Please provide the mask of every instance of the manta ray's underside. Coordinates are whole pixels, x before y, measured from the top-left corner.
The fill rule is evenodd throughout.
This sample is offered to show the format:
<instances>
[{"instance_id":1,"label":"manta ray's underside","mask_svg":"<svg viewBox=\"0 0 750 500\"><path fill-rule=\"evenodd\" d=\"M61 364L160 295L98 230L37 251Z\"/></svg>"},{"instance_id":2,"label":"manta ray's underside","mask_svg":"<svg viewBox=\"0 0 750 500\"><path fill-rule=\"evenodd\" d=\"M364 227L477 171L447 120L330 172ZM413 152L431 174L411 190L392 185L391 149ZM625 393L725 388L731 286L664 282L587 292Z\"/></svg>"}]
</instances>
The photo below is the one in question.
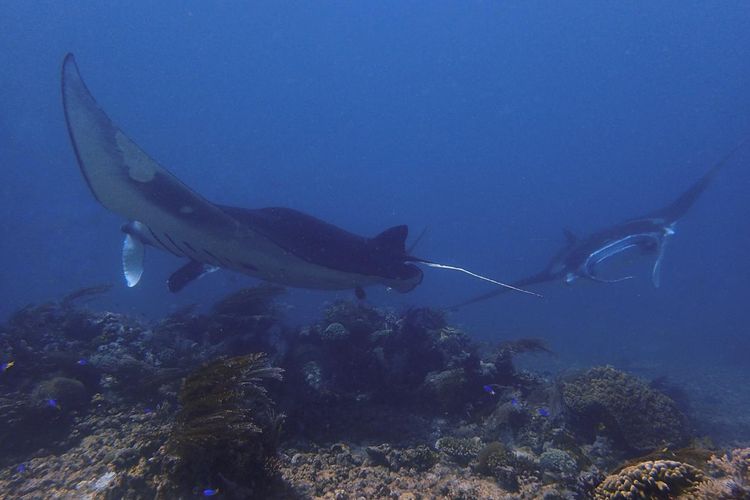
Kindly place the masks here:
<instances>
[{"instance_id":1,"label":"manta ray's underside","mask_svg":"<svg viewBox=\"0 0 750 500\"><path fill-rule=\"evenodd\" d=\"M416 263L468 272L460 268L433 263L409 255L405 247L408 230L406 225L393 227L372 238L362 237L295 210L280 207L249 209L224 206L210 202L188 187L150 157L119 129L99 106L85 85L72 54L67 54L62 67L62 96L67 126L80 168L93 194L101 204L130 221L122 227L126 234L123 250L123 266L129 287L135 285L141 277L144 243L190 260L169 279L170 290L176 291L203 274L220 267L286 286L322 289L355 289L361 297L363 287L378 284L403 292L410 291L422 281L423 273Z\"/></svg>"}]
</instances>

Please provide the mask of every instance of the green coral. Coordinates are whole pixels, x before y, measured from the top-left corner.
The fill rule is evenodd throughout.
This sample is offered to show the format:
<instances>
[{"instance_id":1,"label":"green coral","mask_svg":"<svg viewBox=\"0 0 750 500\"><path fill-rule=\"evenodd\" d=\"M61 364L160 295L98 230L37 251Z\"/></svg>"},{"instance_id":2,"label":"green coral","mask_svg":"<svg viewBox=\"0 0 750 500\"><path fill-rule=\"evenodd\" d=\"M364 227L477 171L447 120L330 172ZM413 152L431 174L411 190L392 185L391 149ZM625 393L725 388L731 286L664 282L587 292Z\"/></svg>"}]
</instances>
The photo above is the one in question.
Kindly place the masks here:
<instances>
[{"instance_id":1,"label":"green coral","mask_svg":"<svg viewBox=\"0 0 750 500\"><path fill-rule=\"evenodd\" d=\"M181 407L167 446L178 458L179 462L173 474L175 481L184 488L191 488L198 484L213 485L223 483L234 483L238 495L255 494L262 489L273 473L281 417L273 412L273 403L262 383L269 380L282 380L282 370L270 366L265 354L255 353L249 355L219 359L204 366L186 378L179 396Z\"/></svg>"},{"instance_id":2,"label":"green coral","mask_svg":"<svg viewBox=\"0 0 750 500\"><path fill-rule=\"evenodd\" d=\"M662 460L660 461L648 461L625 468L616 473L606 477L594 491L594 499L599 500L612 500L645 498L658 499L670 499L682 495L693 493L706 478L699 469L687 464L675 461Z\"/></svg>"},{"instance_id":3,"label":"green coral","mask_svg":"<svg viewBox=\"0 0 750 500\"><path fill-rule=\"evenodd\" d=\"M671 399L665 395L652 389L645 383L637 378L608 366L594 368L573 380L563 384L562 391L564 403L581 430L601 429L611 437L623 441L626 446L637 451L646 451L666 445L673 445L685 442L688 435L686 419Z\"/></svg>"}]
</instances>

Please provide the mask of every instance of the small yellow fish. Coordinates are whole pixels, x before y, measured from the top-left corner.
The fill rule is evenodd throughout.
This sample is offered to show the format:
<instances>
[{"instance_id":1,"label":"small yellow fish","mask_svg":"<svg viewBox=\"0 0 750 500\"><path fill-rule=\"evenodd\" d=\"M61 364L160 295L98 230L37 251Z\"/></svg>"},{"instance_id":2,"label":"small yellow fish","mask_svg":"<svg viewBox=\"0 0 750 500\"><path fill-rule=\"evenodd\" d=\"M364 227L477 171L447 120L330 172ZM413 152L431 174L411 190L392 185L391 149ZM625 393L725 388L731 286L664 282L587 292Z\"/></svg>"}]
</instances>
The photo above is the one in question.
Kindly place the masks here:
<instances>
[{"instance_id":1,"label":"small yellow fish","mask_svg":"<svg viewBox=\"0 0 750 500\"><path fill-rule=\"evenodd\" d=\"M0 364L0 370L4 372L13 367L15 363L14 361L9 361L5 363L4 362L1 366Z\"/></svg>"}]
</instances>

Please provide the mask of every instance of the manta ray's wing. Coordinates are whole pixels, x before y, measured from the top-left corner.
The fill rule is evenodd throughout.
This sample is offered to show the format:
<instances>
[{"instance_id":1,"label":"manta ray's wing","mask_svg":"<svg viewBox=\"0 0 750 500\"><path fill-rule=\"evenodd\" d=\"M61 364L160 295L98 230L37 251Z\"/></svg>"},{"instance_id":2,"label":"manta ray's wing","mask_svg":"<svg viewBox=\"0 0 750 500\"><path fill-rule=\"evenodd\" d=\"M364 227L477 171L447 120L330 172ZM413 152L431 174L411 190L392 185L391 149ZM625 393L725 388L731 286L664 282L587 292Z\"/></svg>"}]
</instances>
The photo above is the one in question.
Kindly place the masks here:
<instances>
[{"instance_id":1,"label":"manta ray's wing","mask_svg":"<svg viewBox=\"0 0 750 500\"><path fill-rule=\"evenodd\" d=\"M705 174L683 193L673 202L667 206L655 212L649 214L649 217L655 217L663 219L670 224L682 218L697 200L710 184L719 172L729 161L741 147L750 141L750 138L746 138L737 145L715 164L711 167L709 171Z\"/></svg>"},{"instance_id":2,"label":"manta ray's wing","mask_svg":"<svg viewBox=\"0 0 750 500\"><path fill-rule=\"evenodd\" d=\"M175 223L211 227L220 230L231 230L236 224L229 216L186 186L146 154L115 125L98 105L82 79L72 54L68 54L64 60L62 71L62 91L65 116L71 140L82 172L93 194L102 205L130 220L149 221L149 226L169 226Z\"/></svg>"}]
</instances>

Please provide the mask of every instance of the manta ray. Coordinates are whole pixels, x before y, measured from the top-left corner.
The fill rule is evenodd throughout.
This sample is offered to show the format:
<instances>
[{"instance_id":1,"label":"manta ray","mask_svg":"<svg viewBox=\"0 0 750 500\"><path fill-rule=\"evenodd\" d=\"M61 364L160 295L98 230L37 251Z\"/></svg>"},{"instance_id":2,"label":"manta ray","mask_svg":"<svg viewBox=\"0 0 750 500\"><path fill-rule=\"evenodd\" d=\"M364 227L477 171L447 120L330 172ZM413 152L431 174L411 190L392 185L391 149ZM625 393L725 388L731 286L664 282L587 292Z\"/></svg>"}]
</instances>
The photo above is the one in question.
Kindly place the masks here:
<instances>
[{"instance_id":1,"label":"manta ray","mask_svg":"<svg viewBox=\"0 0 750 500\"><path fill-rule=\"evenodd\" d=\"M93 195L101 205L125 218L122 265L127 285L133 287L139 282L143 273L144 246L151 246L188 261L168 278L168 288L175 293L200 276L218 269L227 269L281 285L304 288L337 290L354 289L359 298L364 298L364 286L382 285L400 292L409 292L422 282L423 273L418 265L459 271L501 286L510 286L459 267L436 263L410 255L405 246L408 231L406 224L392 227L371 238L357 235L304 213L285 207L247 209L212 203L184 184L165 168L150 157L132 140L119 129L97 103L84 82L72 54L67 54L62 65L62 98L67 127L80 169Z\"/></svg>"},{"instance_id":2,"label":"manta ray","mask_svg":"<svg viewBox=\"0 0 750 500\"><path fill-rule=\"evenodd\" d=\"M720 170L743 145L748 142L749 138L741 142L674 201L661 209L611 226L584 237L579 237L569 230L564 230L566 244L558 251L541 271L511 283L515 287L521 288L536 284L560 280L569 285L581 278L604 283L615 283L633 278L633 276L626 276L615 279L604 279L597 274L597 267L603 262L619 254L634 249L654 256L651 278L654 287L660 287L660 272L667 244L675 232L677 223L684 216L710 184ZM464 301L449 308L455 309L486 300L501 294L505 290L495 289Z\"/></svg>"}]
</instances>

